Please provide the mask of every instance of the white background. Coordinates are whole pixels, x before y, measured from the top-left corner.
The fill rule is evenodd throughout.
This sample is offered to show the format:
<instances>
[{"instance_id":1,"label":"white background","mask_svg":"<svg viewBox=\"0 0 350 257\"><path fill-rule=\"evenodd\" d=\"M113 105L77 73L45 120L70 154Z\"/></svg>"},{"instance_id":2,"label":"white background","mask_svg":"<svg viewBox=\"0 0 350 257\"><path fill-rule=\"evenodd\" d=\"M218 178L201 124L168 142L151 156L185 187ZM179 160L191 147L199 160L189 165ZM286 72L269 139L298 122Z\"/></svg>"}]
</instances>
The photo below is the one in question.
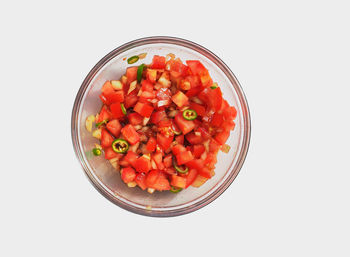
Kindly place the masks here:
<instances>
[{"instance_id":1,"label":"white background","mask_svg":"<svg viewBox=\"0 0 350 257\"><path fill-rule=\"evenodd\" d=\"M100 1L88 2L60 1L53 3L46 1L2 1L0 5L1 136L0 223L0 256L243 256L349 256L349 223L350 167L349 163L350 125L349 118L350 78L349 1L207 1L133 1ZM149 218L130 213L112 204L99 194L87 180L73 151L70 133L71 111L76 94L83 80L92 67L107 53L122 44L134 39L153 35L176 36L197 42L217 54L236 74L247 96L252 116L252 137L247 159L239 175L230 188L213 203L194 213L174 218Z\"/></svg>"}]
</instances>

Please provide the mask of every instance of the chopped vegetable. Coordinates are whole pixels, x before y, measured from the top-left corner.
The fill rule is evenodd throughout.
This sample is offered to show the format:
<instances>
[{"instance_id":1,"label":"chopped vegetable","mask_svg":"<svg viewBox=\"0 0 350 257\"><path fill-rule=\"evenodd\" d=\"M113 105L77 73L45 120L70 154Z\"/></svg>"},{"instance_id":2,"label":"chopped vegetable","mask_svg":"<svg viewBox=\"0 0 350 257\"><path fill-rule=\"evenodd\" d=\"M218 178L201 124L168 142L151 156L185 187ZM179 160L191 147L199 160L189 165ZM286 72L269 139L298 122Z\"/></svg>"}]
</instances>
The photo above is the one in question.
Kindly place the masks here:
<instances>
[{"instance_id":1,"label":"chopped vegetable","mask_svg":"<svg viewBox=\"0 0 350 257\"><path fill-rule=\"evenodd\" d=\"M127 141L123 139L119 139L121 138L114 140L112 144L112 146L113 150L117 153L123 153L127 152L128 148L129 150L129 145Z\"/></svg>"},{"instance_id":2,"label":"chopped vegetable","mask_svg":"<svg viewBox=\"0 0 350 257\"><path fill-rule=\"evenodd\" d=\"M132 64L138 61L139 60L139 56L133 56L127 59L128 64Z\"/></svg>"},{"instance_id":3,"label":"chopped vegetable","mask_svg":"<svg viewBox=\"0 0 350 257\"><path fill-rule=\"evenodd\" d=\"M141 82L143 70L145 66L145 64L142 64L138 67L137 72L137 83L140 83Z\"/></svg>"},{"instance_id":4,"label":"chopped vegetable","mask_svg":"<svg viewBox=\"0 0 350 257\"><path fill-rule=\"evenodd\" d=\"M147 54L148 53L142 53L138 55L139 59L143 59L146 58Z\"/></svg>"},{"instance_id":5,"label":"chopped vegetable","mask_svg":"<svg viewBox=\"0 0 350 257\"><path fill-rule=\"evenodd\" d=\"M95 124L95 125L97 128L104 124L107 124L108 120L106 120L108 119L104 120Z\"/></svg>"},{"instance_id":6,"label":"chopped vegetable","mask_svg":"<svg viewBox=\"0 0 350 257\"><path fill-rule=\"evenodd\" d=\"M121 103L121 109L124 115L128 114L127 113L126 109L123 103Z\"/></svg>"},{"instance_id":7,"label":"chopped vegetable","mask_svg":"<svg viewBox=\"0 0 350 257\"><path fill-rule=\"evenodd\" d=\"M223 145L221 149L224 153L228 153L229 152L231 147L229 145L225 144L226 145Z\"/></svg>"},{"instance_id":8,"label":"chopped vegetable","mask_svg":"<svg viewBox=\"0 0 350 257\"><path fill-rule=\"evenodd\" d=\"M123 84L118 80L113 80L112 79L111 84L114 90L122 90L123 88Z\"/></svg>"},{"instance_id":9,"label":"chopped vegetable","mask_svg":"<svg viewBox=\"0 0 350 257\"><path fill-rule=\"evenodd\" d=\"M102 152L101 149L97 148L93 148L93 150L92 151L95 156L100 156Z\"/></svg>"},{"instance_id":10,"label":"chopped vegetable","mask_svg":"<svg viewBox=\"0 0 350 257\"><path fill-rule=\"evenodd\" d=\"M96 129L98 130L93 131L92 136L98 139L101 139L101 129Z\"/></svg>"},{"instance_id":11,"label":"chopped vegetable","mask_svg":"<svg viewBox=\"0 0 350 257\"><path fill-rule=\"evenodd\" d=\"M178 192L182 191L182 188L177 187L173 186L171 186L170 191L170 192L174 193L178 193Z\"/></svg>"},{"instance_id":12,"label":"chopped vegetable","mask_svg":"<svg viewBox=\"0 0 350 257\"><path fill-rule=\"evenodd\" d=\"M183 111L183 117L187 120L195 120L197 117L197 112L195 110L191 109L185 109L187 110Z\"/></svg>"},{"instance_id":13,"label":"chopped vegetable","mask_svg":"<svg viewBox=\"0 0 350 257\"><path fill-rule=\"evenodd\" d=\"M89 132L93 131L92 130L92 123L95 122L95 116L93 115L91 115L87 117L86 120L85 124L86 128L88 131Z\"/></svg>"}]
</instances>

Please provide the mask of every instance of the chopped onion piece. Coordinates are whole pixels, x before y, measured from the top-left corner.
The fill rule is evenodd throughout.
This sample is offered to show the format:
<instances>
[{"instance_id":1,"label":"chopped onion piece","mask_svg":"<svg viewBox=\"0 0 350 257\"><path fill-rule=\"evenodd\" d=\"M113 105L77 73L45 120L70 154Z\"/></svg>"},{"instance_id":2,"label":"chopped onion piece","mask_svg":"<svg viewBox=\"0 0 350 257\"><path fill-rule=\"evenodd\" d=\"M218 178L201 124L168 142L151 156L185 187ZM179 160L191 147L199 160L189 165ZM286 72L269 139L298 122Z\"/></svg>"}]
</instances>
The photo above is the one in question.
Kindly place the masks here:
<instances>
[{"instance_id":1,"label":"chopped onion piece","mask_svg":"<svg viewBox=\"0 0 350 257\"><path fill-rule=\"evenodd\" d=\"M158 108L164 106L172 104L170 103L172 102L168 99L164 100L157 101L159 102L157 104Z\"/></svg>"},{"instance_id":2,"label":"chopped onion piece","mask_svg":"<svg viewBox=\"0 0 350 257\"><path fill-rule=\"evenodd\" d=\"M229 152L231 147L228 145L226 144L221 147L222 152L227 153Z\"/></svg>"},{"instance_id":3,"label":"chopped onion piece","mask_svg":"<svg viewBox=\"0 0 350 257\"><path fill-rule=\"evenodd\" d=\"M127 95L132 92L132 91L136 89L137 81L136 80L132 82L131 81L130 85Z\"/></svg>"}]
</instances>

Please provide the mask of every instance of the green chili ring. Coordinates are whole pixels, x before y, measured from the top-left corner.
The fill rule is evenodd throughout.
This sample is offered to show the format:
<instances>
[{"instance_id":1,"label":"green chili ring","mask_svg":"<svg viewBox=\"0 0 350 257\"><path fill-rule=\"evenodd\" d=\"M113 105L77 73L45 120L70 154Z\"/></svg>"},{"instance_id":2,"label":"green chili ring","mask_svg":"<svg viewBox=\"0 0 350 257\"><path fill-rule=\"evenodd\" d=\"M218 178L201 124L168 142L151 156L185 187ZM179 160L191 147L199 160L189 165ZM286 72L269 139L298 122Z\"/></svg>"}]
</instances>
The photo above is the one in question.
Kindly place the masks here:
<instances>
[{"instance_id":1,"label":"green chili ring","mask_svg":"<svg viewBox=\"0 0 350 257\"><path fill-rule=\"evenodd\" d=\"M96 156L100 156L102 152L101 149L97 148L93 148L92 153Z\"/></svg>"},{"instance_id":2,"label":"green chili ring","mask_svg":"<svg viewBox=\"0 0 350 257\"><path fill-rule=\"evenodd\" d=\"M138 66L137 73L137 83L140 83L141 82L143 70L145 66L145 64L140 64L142 65Z\"/></svg>"},{"instance_id":3,"label":"green chili ring","mask_svg":"<svg viewBox=\"0 0 350 257\"><path fill-rule=\"evenodd\" d=\"M127 152L128 148L129 150L129 145L127 141L123 139L118 138L120 139L115 139L112 144L112 149L117 153L123 153Z\"/></svg>"},{"instance_id":4,"label":"green chili ring","mask_svg":"<svg viewBox=\"0 0 350 257\"><path fill-rule=\"evenodd\" d=\"M128 64L132 64L138 61L139 60L139 56L133 56L127 59Z\"/></svg>"},{"instance_id":5,"label":"green chili ring","mask_svg":"<svg viewBox=\"0 0 350 257\"><path fill-rule=\"evenodd\" d=\"M174 193L178 193L178 192L182 191L182 188L172 186L171 185L170 192Z\"/></svg>"},{"instance_id":6,"label":"green chili ring","mask_svg":"<svg viewBox=\"0 0 350 257\"><path fill-rule=\"evenodd\" d=\"M195 120L197 117L198 116L196 111L192 109L185 109L187 110L183 111L183 115L184 119L188 120L192 121L190 120Z\"/></svg>"},{"instance_id":7,"label":"green chili ring","mask_svg":"<svg viewBox=\"0 0 350 257\"><path fill-rule=\"evenodd\" d=\"M188 167L182 168L182 166L178 166L174 157L173 158L173 165L175 169L178 173L185 174L188 172Z\"/></svg>"}]
</instances>

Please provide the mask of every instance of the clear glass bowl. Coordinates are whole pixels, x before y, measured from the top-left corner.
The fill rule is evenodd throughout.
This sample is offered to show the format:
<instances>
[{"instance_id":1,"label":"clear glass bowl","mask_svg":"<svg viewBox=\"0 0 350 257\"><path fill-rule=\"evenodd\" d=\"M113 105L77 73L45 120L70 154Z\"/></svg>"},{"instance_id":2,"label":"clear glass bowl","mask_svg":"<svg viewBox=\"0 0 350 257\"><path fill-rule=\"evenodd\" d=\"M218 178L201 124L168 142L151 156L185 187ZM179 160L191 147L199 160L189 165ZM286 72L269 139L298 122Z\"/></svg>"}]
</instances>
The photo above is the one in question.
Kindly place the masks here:
<instances>
[{"instance_id":1,"label":"clear glass bowl","mask_svg":"<svg viewBox=\"0 0 350 257\"><path fill-rule=\"evenodd\" d=\"M117 48L101 59L89 73L83 82L77 95L72 112L71 128L73 144L76 154L86 174L91 182L99 192L112 202L125 209L135 213L150 216L166 217L180 215L192 212L208 204L222 194L233 181L241 169L247 153L250 137L250 115L246 99L237 79L228 67L214 54L200 45L183 39L170 37L150 37L132 41ZM226 100L238 110L235 129L231 134L227 142L232 148L228 154L219 152L215 175L199 188L190 187L177 194L169 192L155 192L151 194L136 187L131 189L121 181L120 174L102 157L91 157L91 150L98 141L85 128L85 120L87 116L98 113L102 105L99 99L100 89L105 81L119 79L129 65L123 59L141 53L147 53L147 57L135 64L151 63L153 55L166 55L172 52L183 61L190 59L199 60L207 67L213 80L219 84Z\"/></svg>"}]
</instances>

